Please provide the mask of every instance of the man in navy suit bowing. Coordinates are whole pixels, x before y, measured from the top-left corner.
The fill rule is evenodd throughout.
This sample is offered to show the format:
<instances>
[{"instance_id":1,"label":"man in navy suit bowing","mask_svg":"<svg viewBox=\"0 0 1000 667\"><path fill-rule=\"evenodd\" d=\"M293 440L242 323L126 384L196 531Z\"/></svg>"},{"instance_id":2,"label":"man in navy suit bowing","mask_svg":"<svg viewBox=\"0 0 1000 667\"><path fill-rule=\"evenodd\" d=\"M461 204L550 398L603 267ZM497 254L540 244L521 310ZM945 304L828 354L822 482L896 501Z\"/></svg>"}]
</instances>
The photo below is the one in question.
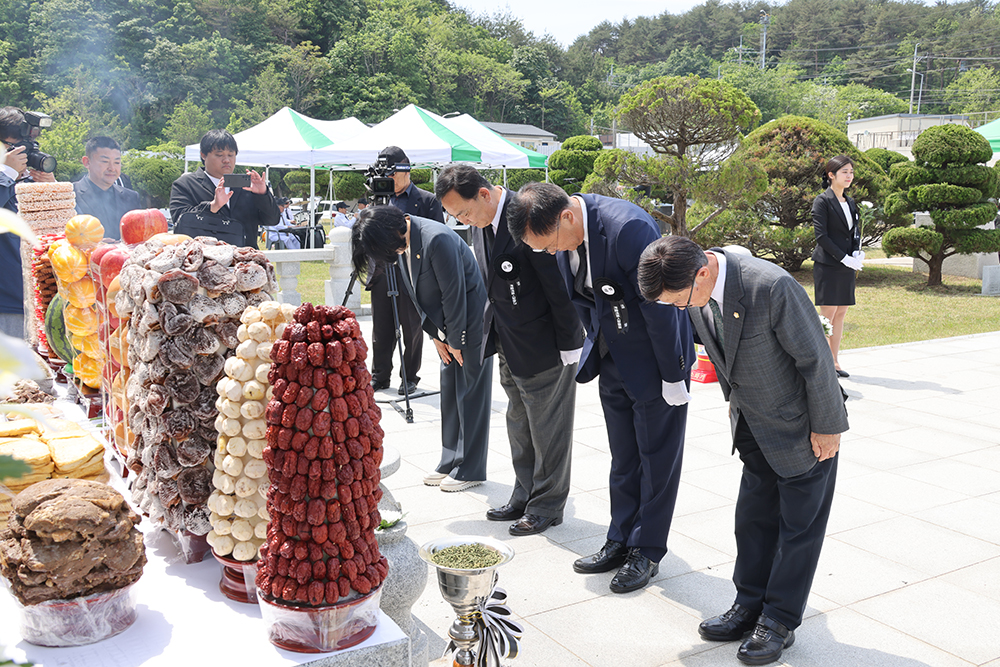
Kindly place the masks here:
<instances>
[{"instance_id":1,"label":"man in navy suit bowing","mask_svg":"<svg viewBox=\"0 0 1000 667\"><path fill-rule=\"evenodd\" d=\"M562 281L554 258L516 243L508 231L506 214L512 194L503 187L491 185L476 169L468 165L452 165L438 175L435 192L447 211L463 224L470 225L474 253L487 288L488 300L485 308L481 360L496 352L500 359L500 381L509 399L506 422L516 481L508 504L487 511L486 518L495 521L515 521L508 530L514 536L537 534L560 522L569 492L575 398L575 376L583 341L583 328Z\"/></svg>"},{"instance_id":2,"label":"man in navy suit bowing","mask_svg":"<svg viewBox=\"0 0 1000 667\"><path fill-rule=\"evenodd\" d=\"M637 283L637 268L642 250L661 235L656 224L644 210L624 200L591 195L568 196L554 184L530 183L521 188L508 208L508 223L511 234L535 250L555 254L562 277L581 316L587 334L576 381L587 382L599 376L599 387L612 456L610 479L611 519L606 542L597 553L577 560L573 567L579 573L595 573L620 568L609 586L613 592L623 593L643 588L658 571L658 562L663 558L678 488L687 411L690 362L695 358L690 323L672 308L642 300Z\"/></svg>"}]
</instances>

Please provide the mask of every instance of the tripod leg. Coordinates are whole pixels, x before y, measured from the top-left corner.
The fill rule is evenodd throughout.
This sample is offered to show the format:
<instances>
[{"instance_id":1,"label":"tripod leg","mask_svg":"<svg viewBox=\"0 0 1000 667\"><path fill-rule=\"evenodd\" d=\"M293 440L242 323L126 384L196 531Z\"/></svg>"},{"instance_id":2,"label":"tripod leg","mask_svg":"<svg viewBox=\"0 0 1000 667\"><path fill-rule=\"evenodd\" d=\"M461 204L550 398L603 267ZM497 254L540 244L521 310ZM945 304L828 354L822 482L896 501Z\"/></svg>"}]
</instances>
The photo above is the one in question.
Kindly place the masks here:
<instances>
[{"instance_id":1,"label":"tripod leg","mask_svg":"<svg viewBox=\"0 0 1000 667\"><path fill-rule=\"evenodd\" d=\"M405 418L407 423L413 423L413 418L409 395L408 391L406 371L397 302L397 298L399 294L396 275L397 273L396 263L386 264L386 275L388 286L388 294L391 298L396 339L400 361L400 366L406 406L405 413Z\"/></svg>"}]
</instances>

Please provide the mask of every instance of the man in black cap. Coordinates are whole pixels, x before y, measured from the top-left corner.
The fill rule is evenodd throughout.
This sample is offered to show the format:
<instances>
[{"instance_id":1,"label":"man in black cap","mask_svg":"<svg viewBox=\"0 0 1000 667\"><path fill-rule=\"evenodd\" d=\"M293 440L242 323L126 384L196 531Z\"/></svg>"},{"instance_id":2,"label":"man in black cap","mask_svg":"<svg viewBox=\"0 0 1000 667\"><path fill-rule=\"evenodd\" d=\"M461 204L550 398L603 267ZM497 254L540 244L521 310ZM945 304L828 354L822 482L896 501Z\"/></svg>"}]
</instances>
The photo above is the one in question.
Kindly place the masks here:
<instances>
[{"instance_id":1,"label":"man in black cap","mask_svg":"<svg viewBox=\"0 0 1000 667\"><path fill-rule=\"evenodd\" d=\"M388 295L387 282L383 270L380 266L374 273L368 285L371 295L373 333L372 346L372 386L376 390L389 388L393 364L392 359L395 343L395 334L391 300ZM395 186L395 193L389 203L407 214L444 222L442 206L432 193L417 188L412 182L410 176L410 161L402 149L396 146L388 146L378 156L384 158L389 166ZM420 317L406 290L400 290L397 299L397 305L404 346L404 362L406 373L406 384L401 384L398 391L399 396L414 392L419 381L422 350L422 334ZM397 285L403 285L399 269L395 266Z\"/></svg>"}]
</instances>

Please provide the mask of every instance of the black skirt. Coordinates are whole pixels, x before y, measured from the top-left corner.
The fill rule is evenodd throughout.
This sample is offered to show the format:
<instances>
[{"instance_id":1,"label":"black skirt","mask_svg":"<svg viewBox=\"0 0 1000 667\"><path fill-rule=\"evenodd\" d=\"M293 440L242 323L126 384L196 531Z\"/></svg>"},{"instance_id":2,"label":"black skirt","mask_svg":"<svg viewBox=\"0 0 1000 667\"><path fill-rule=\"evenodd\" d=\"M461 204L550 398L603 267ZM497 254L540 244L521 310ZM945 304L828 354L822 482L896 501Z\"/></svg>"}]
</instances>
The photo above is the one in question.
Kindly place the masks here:
<instances>
[{"instance_id":1,"label":"black skirt","mask_svg":"<svg viewBox=\"0 0 1000 667\"><path fill-rule=\"evenodd\" d=\"M815 296L815 306L848 306L855 305L855 280L856 272L842 264L833 265L816 262L813 267L813 272Z\"/></svg>"}]
</instances>

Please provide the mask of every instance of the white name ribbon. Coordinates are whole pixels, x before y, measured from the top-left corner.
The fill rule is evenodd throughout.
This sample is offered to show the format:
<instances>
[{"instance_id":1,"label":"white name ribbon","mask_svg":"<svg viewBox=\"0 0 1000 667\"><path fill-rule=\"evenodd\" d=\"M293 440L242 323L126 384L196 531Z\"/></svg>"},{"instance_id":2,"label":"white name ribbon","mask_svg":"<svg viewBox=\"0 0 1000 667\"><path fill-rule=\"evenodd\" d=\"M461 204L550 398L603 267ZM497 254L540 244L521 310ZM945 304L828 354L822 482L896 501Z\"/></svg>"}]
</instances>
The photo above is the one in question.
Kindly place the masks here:
<instances>
[{"instance_id":1,"label":"white name ribbon","mask_svg":"<svg viewBox=\"0 0 1000 667\"><path fill-rule=\"evenodd\" d=\"M628 312L624 300L624 293L620 285L612 281L605 278L599 278L594 281L595 294L610 303L615 320L618 334L623 335L628 333Z\"/></svg>"}]
</instances>

